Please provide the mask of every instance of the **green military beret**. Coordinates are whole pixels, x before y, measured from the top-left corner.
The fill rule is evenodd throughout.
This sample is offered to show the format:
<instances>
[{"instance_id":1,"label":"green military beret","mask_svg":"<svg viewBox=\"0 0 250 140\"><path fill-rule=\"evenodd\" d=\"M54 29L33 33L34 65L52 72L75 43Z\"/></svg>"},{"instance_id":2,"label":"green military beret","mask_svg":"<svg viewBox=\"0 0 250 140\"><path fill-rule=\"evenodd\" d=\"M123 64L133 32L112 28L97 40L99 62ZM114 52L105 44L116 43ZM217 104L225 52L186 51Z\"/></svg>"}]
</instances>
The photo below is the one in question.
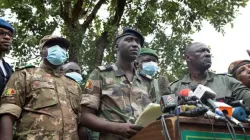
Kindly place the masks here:
<instances>
[{"instance_id":1,"label":"green military beret","mask_svg":"<svg viewBox=\"0 0 250 140\"><path fill-rule=\"evenodd\" d=\"M158 57L157 53L153 50L149 48L142 48L140 52L139 56L143 55L147 55L145 54L150 55L151 55L157 58L158 61Z\"/></svg>"}]
</instances>

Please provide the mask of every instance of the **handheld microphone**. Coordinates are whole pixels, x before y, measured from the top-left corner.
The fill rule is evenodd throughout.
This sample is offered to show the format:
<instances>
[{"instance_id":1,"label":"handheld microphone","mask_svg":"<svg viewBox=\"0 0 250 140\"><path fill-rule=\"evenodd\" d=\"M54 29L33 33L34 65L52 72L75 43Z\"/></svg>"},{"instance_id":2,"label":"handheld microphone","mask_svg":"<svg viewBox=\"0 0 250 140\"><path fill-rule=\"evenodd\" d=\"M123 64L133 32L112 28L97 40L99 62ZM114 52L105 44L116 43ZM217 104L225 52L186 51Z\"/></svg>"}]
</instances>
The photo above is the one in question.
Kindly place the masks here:
<instances>
[{"instance_id":1,"label":"handheld microphone","mask_svg":"<svg viewBox=\"0 0 250 140\"><path fill-rule=\"evenodd\" d=\"M228 103L228 104L233 107L241 107L246 103L242 100L236 100L234 101Z\"/></svg>"},{"instance_id":2,"label":"handheld microphone","mask_svg":"<svg viewBox=\"0 0 250 140\"><path fill-rule=\"evenodd\" d=\"M220 110L224 113L222 114L228 114L226 115L232 116L233 108L225 103L221 102L214 102L215 104L219 109Z\"/></svg>"},{"instance_id":3,"label":"handheld microphone","mask_svg":"<svg viewBox=\"0 0 250 140\"><path fill-rule=\"evenodd\" d=\"M182 112L181 111L179 115L181 116L194 117L201 116L205 114L208 110L207 108L203 107L199 107L186 111Z\"/></svg>"},{"instance_id":4,"label":"handheld microphone","mask_svg":"<svg viewBox=\"0 0 250 140\"><path fill-rule=\"evenodd\" d=\"M162 112L165 113L172 113L172 111L174 111L177 105L177 103L176 96L173 94L169 94L171 95L163 95L161 98L160 104Z\"/></svg>"},{"instance_id":5,"label":"handheld microphone","mask_svg":"<svg viewBox=\"0 0 250 140\"><path fill-rule=\"evenodd\" d=\"M209 110L203 115L207 118L218 120L223 122L227 122L227 119L226 118L216 114Z\"/></svg>"},{"instance_id":6,"label":"handheld microphone","mask_svg":"<svg viewBox=\"0 0 250 140\"><path fill-rule=\"evenodd\" d=\"M204 86L200 84L199 84L192 95L198 97L199 99L204 101L205 100L206 102L216 114L223 116L223 112L218 109L218 108L212 99L214 99L216 95L216 93L209 88Z\"/></svg>"},{"instance_id":7,"label":"handheld microphone","mask_svg":"<svg viewBox=\"0 0 250 140\"><path fill-rule=\"evenodd\" d=\"M193 91L189 89L182 89L179 93L179 97L181 98L178 98L178 101L179 105L185 105L183 104L192 105L197 105L199 99L195 96L188 96L194 93L193 92Z\"/></svg>"}]
</instances>

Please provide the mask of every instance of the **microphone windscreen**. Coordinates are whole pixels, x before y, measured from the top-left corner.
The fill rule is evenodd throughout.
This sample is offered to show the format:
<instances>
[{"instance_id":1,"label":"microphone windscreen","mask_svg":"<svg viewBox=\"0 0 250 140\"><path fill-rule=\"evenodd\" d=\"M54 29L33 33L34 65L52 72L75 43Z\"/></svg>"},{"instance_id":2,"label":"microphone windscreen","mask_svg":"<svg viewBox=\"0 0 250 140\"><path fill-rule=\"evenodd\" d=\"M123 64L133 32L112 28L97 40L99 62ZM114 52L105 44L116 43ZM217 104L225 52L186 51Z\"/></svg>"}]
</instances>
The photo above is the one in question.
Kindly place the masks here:
<instances>
[{"instance_id":1,"label":"microphone windscreen","mask_svg":"<svg viewBox=\"0 0 250 140\"><path fill-rule=\"evenodd\" d=\"M240 121L244 121L245 120L247 116L245 110L241 107L235 107L234 109L233 107L233 112L232 116L236 119Z\"/></svg>"},{"instance_id":2,"label":"microphone windscreen","mask_svg":"<svg viewBox=\"0 0 250 140\"><path fill-rule=\"evenodd\" d=\"M192 91L189 89L182 89L181 91L180 89L179 95L181 95L185 97L188 97L189 95Z\"/></svg>"},{"instance_id":3,"label":"microphone windscreen","mask_svg":"<svg viewBox=\"0 0 250 140\"><path fill-rule=\"evenodd\" d=\"M162 95L166 95L171 94L169 83L168 78L164 76L159 76L158 78L159 90L161 94Z\"/></svg>"}]
</instances>

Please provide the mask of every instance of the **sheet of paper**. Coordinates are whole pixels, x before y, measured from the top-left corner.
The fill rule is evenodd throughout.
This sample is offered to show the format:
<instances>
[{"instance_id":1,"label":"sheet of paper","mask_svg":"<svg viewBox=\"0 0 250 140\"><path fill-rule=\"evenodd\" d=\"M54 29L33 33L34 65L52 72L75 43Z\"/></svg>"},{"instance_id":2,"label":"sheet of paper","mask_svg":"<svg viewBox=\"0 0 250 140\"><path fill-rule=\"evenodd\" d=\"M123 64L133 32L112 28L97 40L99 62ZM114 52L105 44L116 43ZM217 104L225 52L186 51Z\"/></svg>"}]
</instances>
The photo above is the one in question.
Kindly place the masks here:
<instances>
[{"instance_id":1,"label":"sheet of paper","mask_svg":"<svg viewBox=\"0 0 250 140\"><path fill-rule=\"evenodd\" d=\"M138 118L135 123L137 125L144 127L155 121L156 121L157 118L161 115L162 115L162 113L161 109L160 104L152 103L150 103Z\"/></svg>"}]
</instances>

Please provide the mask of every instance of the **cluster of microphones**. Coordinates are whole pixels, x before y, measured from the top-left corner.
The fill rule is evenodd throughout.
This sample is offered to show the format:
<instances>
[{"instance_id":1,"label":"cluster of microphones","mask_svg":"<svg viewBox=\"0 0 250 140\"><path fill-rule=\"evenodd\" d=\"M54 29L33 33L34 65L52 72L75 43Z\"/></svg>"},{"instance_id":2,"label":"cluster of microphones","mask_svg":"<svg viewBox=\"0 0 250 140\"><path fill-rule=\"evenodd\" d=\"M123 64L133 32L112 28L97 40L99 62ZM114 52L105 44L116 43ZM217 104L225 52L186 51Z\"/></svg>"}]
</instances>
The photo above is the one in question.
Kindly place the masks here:
<instances>
[{"instance_id":1,"label":"cluster of microphones","mask_svg":"<svg viewBox=\"0 0 250 140\"><path fill-rule=\"evenodd\" d=\"M225 122L230 122L241 127L243 127L242 123L240 122L249 122L249 119L247 117L250 113L250 107L248 107L244 106L244 101L242 100L236 100L232 97L228 97L218 98L215 101L216 93L209 88L205 86L201 85L198 85L196 89L193 91L190 89L185 89L181 90L177 96L172 94L170 95L165 95L161 97L160 106L161 104L161 109L164 114L174 114L175 116L179 116L194 117L203 116L210 119L213 119Z\"/></svg>"}]
</instances>

